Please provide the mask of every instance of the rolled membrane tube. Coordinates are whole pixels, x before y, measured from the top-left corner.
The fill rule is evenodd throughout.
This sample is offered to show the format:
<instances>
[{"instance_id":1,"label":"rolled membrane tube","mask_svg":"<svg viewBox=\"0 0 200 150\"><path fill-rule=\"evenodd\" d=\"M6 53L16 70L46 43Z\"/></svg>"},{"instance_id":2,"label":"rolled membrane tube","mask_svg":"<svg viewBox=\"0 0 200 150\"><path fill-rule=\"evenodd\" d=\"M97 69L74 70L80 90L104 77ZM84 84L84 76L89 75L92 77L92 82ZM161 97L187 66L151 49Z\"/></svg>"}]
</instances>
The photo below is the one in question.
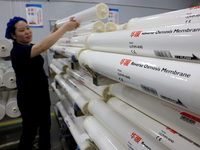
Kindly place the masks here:
<instances>
[{"instance_id":1,"label":"rolled membrane tube","mask_svg":"<svg viewBox=\"0 0 200 150\"><path fill-rule=\"evenodd\" d=\"M1 92L0 95L0 119L1 121L4 117L6 113L6 105L8 97L9 92L7 91L5 92Z\"/></svg>"},{"instance_id":2,"label":"rolled membrane tube","mask_svg":"<svg viewBox=\"0 0 200 150\"><path fill-rule=\"evenodd\" d=\"M11 67L9 68L4 72L3 77L3 85L8 88L13 89L11 88L16 88L16 79L14 69Z\"/></svg>"},{"instance_id":3,"label":"rolled membrane tube","mask_svg":"<svg viewBox=\"0 0 200 150\"><path fill-rule=\"evenodd\" d=\"M106 32L110 32L118 30L117 29L117 25L116 24L112 22L109 22L105 24L106 30Z\"/></svg>"},{"instance_id":4,"label":"rolled membrane tube","mask_svg":"<svg viewBox=\"0 0 200 150\"><path fill-rule=\"evenodd\" d=\"M89 103L88 108L90 113L96 117L108 130L110 130L113 135L118 138L119 141L128 148L144 150L148 149L161 150L169 149L167 147L162 144L145 132L140 128L124 117L113 109L103 101L101 100L94 100Z\"/></svg>"},{"instance_id":5,"label":"rolled membrane tube","mask_svg":"<svg viewBox=\"0 0 200 150\"><path fill-rule=\"evenodd\" d=\"M93 149L92 148L92 147L86 140L82 141L81 141L80 137L82 134L81 130L76 126L72 120L69 115L66 111L61 102L58 102L56 105L60 112L64 121L72 134L77 144L79 145L80 149L87 150Z\"/></svg>"},{"instance_id":6,"label":"rolled membrane tube","mask_svg":"<svg viewBox=\"0 0 200 150\"><path fill-rule=\"evenodd\" d=\"M64 72L52 63L50 65L50 69L53 69L51 70L57 74L62 75L64 74Z\"/></svg>"},{"instance_id":7,"label":"rolled membrane tube","mask_svg":"<svg viewBox=\"0 0 200 150\"><path fill-rule=\"evenodd\" d=\"M124 30L128 29L127 28L127 24L129 23L123 23L125 24L117 25L117 31Z\"/></svg>"},{"instance_id":8,"label":"rolled membrane tube","mask_svg":"<svg viewBox=\"0 0 200 150\"><path fill-rule=\"evenodd\" d=\"M61 27L62 25L70 20L70 18L74 18L72 19L79 23L87 22L91 21L95 21L100 19L104 19L108 17L109 13L109 10L107 5L103 3L100 3L95 6L79 12L68 17L64 18L60 20L57 20L56 23L57 28Z\"/></svg>"},{"instance_id":9,"label":"rolled membrane tube","mask_svg":"<svg viewBox=\"0 0 200 150\"><path fill-rule=\"evenodd\" d=\"M53 64L58 68L63 71L67 68L63 69L65 67L63 63L59 62L58 59L52 59L52 64Z\"/></svg>"},{"instance_id":10,"label":"rolled membrane tube","mask_svg":"<svg viewBox=\"0 0 200 150\"><path fill-rule=\"evenodd\" d=\"M108 100L109 94L108 95L109 90L109 86L107 85L97 86L93 84L93 78L87 74L82 72L78 70L72 69L68 67L67 70L67 74L68 74L76 79L76 80L80 82L92 90L96 93L98 94L106 100L107 98Z\"/></svg>"},{"instance_id":11,"label":"rolled membrane tube","mask_svg":"<svg viewBox=\"0 0 200 150\"><path fill-rule=\"evenodd\" d=\"M200 53L198 49L199 48L200 28L199 29L200 23L196 23L192 24L185 24L169 26L149 28L137 30L126 30L114 32L105 32L100 34L94 33L89 36L86 41L86 45L87 49L91 49L91 50L108 52L135 55L143 56L156 57L168 59L173 59L198 62L200 59Z\"/></svg>"},{"instance_id":12,"label":"rolled membrane tube","mask_svg":"<svg viewBox=\"0 0 200 150\"><path fill-rule=\"evenodd\" d=\"M0 39L0 57L6 57L10 56L10 53L13 47L12 41L11 41L7 39Z\"/></svg>"},{"instance_id":13,"label":"rolled membrane tube","mask_svg":"<svg viewBox=\"0 0 200 150\"><path fill-rule=\"evenodd\" d=\"M85 46L86 40L88 36L89 35L83 35L79 36L73 37L69 39L70 38L60 38L57 43L58 45L63 46L68 46L79 47L84 48Z\"/></svg>"},{"instance_id":14,"label":"rolled membrane tube","mask_svg":"<svg viewBox=\"0 0 200 150\"><path fill-rule=\"evenodd\" d=\"M98 33L105 32L106 30L105 24L101 21L97 21L89 24L86 24L86 25L78 27L77 29L73 31L74 33L74 35L87 35L93 33Z\"/></svg>"},{"instance_id":15,"label":"rolled membrane tube","mask_svg":"<svg viewBox=\"0 0 200 150\"><path fill-rule=\"evenodd\" d=\"M85 130L92 139L99 149L104 150L126 150L126 147L120 143L120 141L114 137L112 133L101 123L93 116L90 116L86 118L83 123L83 126Z\"/></svg>"},{"instance_id":16,"label":"rolled membrane tube","mask_svg":"<svg viewBox=\"0 0 200 150\"><path fill-rule=\"evenodd\" d=\"M197 7L193 7L170 12L153 15L139 18L134 18L129 20L127 27L127 29L137 29L153 27L164 26L179 24L187 24L200 22L200 8L198 5Z\"/></svg>"},{"instance_id":17,"label":"rolled membrane tube","mask_svg":"<svg viewBox=\"0 0 200 150\"><path fill-rule=\"evenodd\" d=\"M191 140L199 145L200 145L200 136L199 138L200 132L200 116L187 110L177 106L161 100L132 88L120 83L116 84L114 84L110 85L109 90L112 95L117 97L119 98L126 103L139 110L148 116L169 127L176 131L185 137L189 138Z\"/></svg>"},{"instance_id":18,"label":"rolled membrane tube","mask_svg":"<svg viewBox=\"0 0 200 150\"><path fill-rule=\"evenodd\" d=\"M198 89L200 89L200 82L199 78L200 72L200 64L196 63L192 63L152 58L135 56L110 53L99 52L87 50L82 52L79 58L79 64L83 66L86 65L95 72L96 72L114 80L118 81L131 87L139 90L161 99L172 103L182 107L190 110L200 115L200 94Z\"/></svg>"},{"instance_id":19,"label":"rolled membrane tube","mask_svg":"<svg viewBox=\"0 0 200 150\"><path fill-rule=\"evenodd\" d=\"M21 114L21 113L18 107L17 102L17 91L15 90L9 92L8 100L6 106L6 115L7 115L12 118L16 118L20 116Z\"/></svg>"},{"instance_id":20,"label":"rolled membrane tube","mask_svg":"<svg viewBox=\"0 0 200 150\"><path fill-rule=\"evenodd\" d=\"M87 97L86 97L78 90L72 87L73 86L70 82L63 79L60 75L56 75L55 78L55 79L64 90L66 94L66 97L71 101L74 103L75 102L79 107L84 114L89 114L88 109L88 105L89 101L93 100L93 95L87 95Z\"/></svg>"},{"instance_id":21,"label":"rolled membrane tube","mask_svg":"<svg viewBox=\"0 0 200 150\"><path fill-rule=\"evenodd\" d=\"M66 57L70 57L75 56L76 59L78 59L78 57L83 50L82 48L76 47L69 47L65 46L53 45L50 49L55 52L61 55Z\"/></svg>"},{"instance_id":22,"label":"rolled membrane tube","mask_svg":"<svg viewBox=\"0 0 200 150\"><path fill-rule=\"evenodd\" d=\"M180 134L173 130L156 121L148 116L139 111L127 104L115 97L113 97L108 100L108 105L128 119L148 133L153 137L171 149L176 150L184 149L188 149L199 150L200 148L193 144L195 143L191 142L190 142L182 137Z\"/></svg>"}]
</instances>

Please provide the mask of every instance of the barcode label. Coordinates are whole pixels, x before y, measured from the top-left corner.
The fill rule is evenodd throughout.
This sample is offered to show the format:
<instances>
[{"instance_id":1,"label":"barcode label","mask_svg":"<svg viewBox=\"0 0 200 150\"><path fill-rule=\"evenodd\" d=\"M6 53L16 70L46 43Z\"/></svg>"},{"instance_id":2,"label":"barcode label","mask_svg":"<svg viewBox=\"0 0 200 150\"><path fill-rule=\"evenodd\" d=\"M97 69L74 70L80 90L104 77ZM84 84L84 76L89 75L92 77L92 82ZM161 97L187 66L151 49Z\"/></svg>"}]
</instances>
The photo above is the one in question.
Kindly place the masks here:
<instances>
[{"instance_id":1,"label":"barcode label","mask_svg":"<svg viewBox=\"0 0 200 150\"><path fill-rule=\"evenodd\" d=\"M147 92L156 96L158 96L158 94L156 90L156 89L146 86L141 84L141 88L146 92Z\"/></svg>"},{"instance_id":2,"label":"barcode label","mask_svg":"<svg viewBox=\"0 0 200 150\"><path fill-rule=\"evenodd\" d=\"M159 57L168 57L173 58L170 52L170 51L154 50L154 54Z\"/></svg>"},{"instance_id":3,"label":"barcode label","mask_svg":"<svg viewBox=\"0 0 200 150\"><path fill-rule=\"evenodd\" d=\"M181 116L180 119L190 124L195 125L196 121L193 120L185 116Z\"/></svg>"}]
</instances>

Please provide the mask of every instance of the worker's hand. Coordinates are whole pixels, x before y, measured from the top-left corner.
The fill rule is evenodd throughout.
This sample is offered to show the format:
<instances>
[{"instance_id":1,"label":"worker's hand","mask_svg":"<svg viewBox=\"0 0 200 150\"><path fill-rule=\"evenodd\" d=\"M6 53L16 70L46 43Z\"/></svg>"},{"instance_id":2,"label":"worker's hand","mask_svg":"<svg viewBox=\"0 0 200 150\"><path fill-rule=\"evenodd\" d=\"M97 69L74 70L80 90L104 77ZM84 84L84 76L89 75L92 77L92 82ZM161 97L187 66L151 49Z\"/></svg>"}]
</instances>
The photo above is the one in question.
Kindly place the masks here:
<instances>
[{"instance_id":1,"label":"worker's hand","mask_svg":"<svg viewBox=\"0 0 200 150\"><path fill-rule=\"evenodd\" d=\"M67 30L67 31L71 31L79 26L80 24L76 22L77 21L72 18L69 19L71 20L64 24L64 25Z\"/></svg>"},{"instance_id":2,"label":"worker's hand","mask_svg":"<svg viewBox=\"0 0 200 150\"><path fill-rule=\"evenodd\" d=\"M54 24L54 26L51 32L52 33L56 32L58 29L56 26L56 24Z\"/></svg>"}]
</instances>

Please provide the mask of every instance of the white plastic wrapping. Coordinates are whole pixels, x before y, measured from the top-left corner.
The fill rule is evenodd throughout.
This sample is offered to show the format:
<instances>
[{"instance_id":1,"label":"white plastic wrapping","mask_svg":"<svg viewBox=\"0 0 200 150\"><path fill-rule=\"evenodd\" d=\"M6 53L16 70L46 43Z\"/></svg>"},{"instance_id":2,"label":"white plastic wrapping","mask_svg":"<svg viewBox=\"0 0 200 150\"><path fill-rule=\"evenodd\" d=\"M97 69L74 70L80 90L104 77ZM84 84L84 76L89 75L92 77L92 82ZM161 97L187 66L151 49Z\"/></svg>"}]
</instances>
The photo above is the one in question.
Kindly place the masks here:
<instances>
[{"instance_id":1,"label":"white plastic wrapping","mask_svg":"<svg viewBox=\"0 0 200 150\"><path fill-rule=\"evenodd\" d=\"M193 24L184 24L171 26L157 27L145 29L137 30L127 30L112 32L105 32L100 34L96 33L92 34L88 37L86 42L87 48L92 50L109 52L116 53L135 55L154 57L183 60L194 61L200 61L200 51L198 50L199 46L200 30L200 23L195 23Z\"/></svg>"},{"instance_id":2,"label":"white plastic wrapping","mask_svg":"<svg viewBox=\"0 0 200 150\"><path fill-rule=\"evenodd\" d=\"M57 59L52 59L52 64L53 64L58 68L63 71L65 71L67 66L62 63Z\"/></svg>"},{"instance_id":3,"label":"white plastic wrapping","mask_svg":"<svg viewBox=\"0 0 200 150\"><path fill-rule=\"evenodd\" d=\"M56 24L58 28L71 19L69 18L72 18L77 21L75 22L81 23L86 22L93 21L101 19L103 19L107 18L109 14L109 10L107 5L103 3L100 3L95 6L84 10L70 16L57 21Z\"/></svg>"},{"instance_id":4,"label":"white plastic wrapping","mask_svg":"<svg viewBox=\"0 0 200 150\"><path fill-rule=\"evenodd\" d=\"M56 74L55 79L64 90L66 94L66 97L73 103L75 102L79 107L84 114L89 114L88 109L88 104L90 100L91 100L93 99L89 99L90 95L86 95L88 96L86 97L78 90L72 87L73 86L70 82L63 79L60 75L57 75Z\"/></svg>"},{"instance_id":5,"label":"white plastic wrapping","mask_svg":"<svg viewBox=\"0 0 200 150\"><path fill-rule=\"evenodd\" d=\"M111 97L108 102L109 106L110 106L125 117L134 123L148 133L153 137L171 149L176 150L186 149L199 150L200 148L195 145L193 144L195 143L190 142L182 137L180 134L173 130L172 130L168 127L167 127L151 118L142 113L129 105L123 102L117 98L115 97Z\"/></svg>"},{"instance_id":6,"label":"white plastic wrapping","mask_svg":"<svg viewBox=\"0 0 200 150\"><path fill-rule=\"evenodd\" d=\"M58 53L66 57L70 57L75 56L76 59L78 59L78 57L81 51L83 51L83 49L78 47L72 47L62 46L54 45L49 49L53 50L53 51Z\"/></svg>"},{"instance_id":7,"label":"white plastic wrapping","mask_svg":"<svg viewBox=\"0 0 200 150\"><path fill-rule=\"evenodd\" d=\"M58 45L63 46L68 46L79 47L84 48L85 47L85 43L88 36L89 35L83 35L79 36L73 37L69 39L70 38L60 38L57 43Z\"/></svg>"},{"instance_id":8,"label":"white plastic wrapping","mask_svg":"<svg viewBox=\"0 0 200 150\"><path fill-rule=\"evenodd\" d=\"M128 148L126 149L135 149L144 150L148 149L159 150L163 150L168 149L167 147L162 144L145 132L140 128L124 117L109 106L104 102L101 100L94 100L89 103L88 108L90 113L92 114L110 130L115 137L117 137L120 142Z\"/></svg>"},{"instance_id":9,"label":"white plastic wrapping","mask_svg":"<svg viewBox=\"0 0 200 150\"><path fill-rule=\"evenodd\" d=\"M118 30L117 29L117 25L116 24L112 22L109 22L105 24L106 30L106 32L110 32Z\"/></svg>"},{"instance_id":10,"label":"white plastic wrapping","mask_svg":"<svg viewBox=\"0 0 200 150\"><path fill-rule=\"evenodd\" d=\"M160 26L172 25L179 24L189 24L193 23L200 22L200 9L197 5L197 7L194 7L180 10L174 11L169 12L160 14L153 15L139 18L134 18L128 21L127 29L137 29L153 27Z\"/></svg>"},{"instance_id":11,"label":"white plastic wrapping","mask_svg":"<svg viewBox=\"0 0 200 150\"><path fill-rule=\"evenodd\" d=\"M133 56L129 55L124 55L109 53L98 52L86 50L82 52L79 58L79 62L81 65L85 64L89 66L92 70L107 77L112 79L123 83L129 86L152 95L161 99L172 103L188 109L200 115L200 95L199 91L200 87L200 82L199 78L200 74L200 64L196 63L192 63L177 61L150 58L146 57Z\"/></svg>"},{"instance_id":12,"label":"white plastic wrapping","mask_svg":"<svg viewBox=\"0 0 200 150\"><path fill-rule=\"evenodd\" d=\"M9 68L4 72L3 77L3 85L8 88L12 88L10 89L15 88L16 88L16 79L14 70L11 66L11 68Z\"/></svg>"},{"instance_id":13,"label":"white plastic wrapping","mask_svg":"<svg viewBox=\"0 0 200 150\"><path fill-rule=\"evenodd\" d=\"M126 30L127 28L127 24L129 23L123 23L125 24L117 25L117 29L118 31L122 30Z\"/></svg>"},{"instance_id":14,"label":"white plastic wrapping","mask_svg":"<svg viewBox=\"0 0 200 150\"><path fill-rule=\"evenodd\" d=\"M7 39L0 39L0 57L5 57L10 56L10 53L13 47L13 45L12 41L11 41Z\"/></svg>"},{"instance_id":15,"label":"white plastic wrapping","mask_svg":"<svg viewBox=\"0 0 200 150\"><path fill-rule=\"evenodd\" d=\"M9 92L8 100L6 106L6 115L10 116L8 117L14 118L18 117L22 114L21 113L18 107L17 102L17 91L15 90Z\"/></svg>"},{"instance_id":16,"label":"white plastic wrapping","mask_svg":"<svg viewBox=\"0 0 200 150\"><path fill-rule=\"evenodd\" d=\"M81 26L76 29L77 30L72 31L74 35L87 35L93 33L98 33L105 32L106 30L105 24L101 21L97 21L95 22Z\"/></svg>"},{"instance_id":17,"label":"white plastic wrapping","mask_svg":"<svg viewBox=\"0 0 200 150\"><path fill-rule=\"evenodd\" d=\"M61 75L65 73L52 63L50 65L50 69L53 69L51 70L57 74L61 74Z\"/></svg>"},{"instance_id":18,"label":"white plastic wrapping","mask_svg":"<svg viewBox=\"0 0 200 150\"><path fill-rule=\"evenodd\" d=\"M68 74L73 77L86 86L92 90L96 93L103 97L105 100L109 97L108 93L109 87L108 89L108 85L97 86L93 84L93 78L86 73L81 72L81 71L69 68L67 68L67 74Z\"/></svg>"},{"instance_id":19,"label":"white plastic wrapping","mask_svg":"<svg viewBox=\"0 0 200 150\"><path fill-rule=\"evenodd\" d=\"M0 88L2 86L3 82L3 75L5 71L4 69L0 67Z\"/></svg>"},{"instance_id":20,"label":"white plastic wrapping","mask_svg":"<svg viewBox=\"0 0 200 150\"><path fill-rule=\"evenodd\" d=\"M51 86L59 98L60 99L63 95L60 90L56 88L56 83L54 82L52 82Z\"/></svg>"},{"instance_id":21,"label":"white plastic wrapping","mask_svg":"<svg viewBox=\"0 0 200 150\"><path fill-rule=\"evenodd\" d=\"M109 133L111 132L93 116L90 116L85 119L83 124L84 126L84 128L88 134L92 139L100 150L126 150L126 147L120 143L120 141L114 137L112 133Z\"/></svg>"},{"instance_id":22,"label":"white plastic wrapping","mask_svg":"<svg viewBox=\"0 0 200 150\"><path fill-rule=\"evenodd\" d=\"M125 85L119 83L117 84L110 85L110 86L109 90L111 94L119 98L128 104L144 113L152 118L176 131L182 135L186 137L200 145L200 116L180 107L178 107L169 103L160 100L156 98L139 91Z\"/></svg>"},{"instance_id":23,"label":"white plastic wrapping","mask_svg":"<svg viewBox=\"0 0 200 150\"><path fill-rule=\"evenodd\" d=\"M0 92L0 120L3 119L6 113L6 105L8 97L9 92Z\"/></svg>"},{"instance_id":24,"label":"white plastic wrapping","mask_svg":"<svg viewBox=\"0 0 200 150\"><path fill-rule=\"evenodd\" d=\"M90 145L89 144L86 140L82 141L81 142L80 136L81 138L82 132L80 130L74 123L67 112L66 111L61 102L58 102L56 105L58 108L65 122L74 138L76 142L80 148L82 150L92 150L92 146Z\"/></svg>"},{"instance_id":25,"label":"white plastic wrapping","mask_svg":"<svg viewBox=\"0 0 200 150\"><path fill-rule=\"evenodd\" d=\"M84 98L88 99L90 101L96 99L100 99L101 97L97 94L85 86L81 83L79 82L74 78L67 74L66 74L62 76L64 77L63 78L67 81L71 83L76 90L82 94Z\"/></svg>"}]
</instances>

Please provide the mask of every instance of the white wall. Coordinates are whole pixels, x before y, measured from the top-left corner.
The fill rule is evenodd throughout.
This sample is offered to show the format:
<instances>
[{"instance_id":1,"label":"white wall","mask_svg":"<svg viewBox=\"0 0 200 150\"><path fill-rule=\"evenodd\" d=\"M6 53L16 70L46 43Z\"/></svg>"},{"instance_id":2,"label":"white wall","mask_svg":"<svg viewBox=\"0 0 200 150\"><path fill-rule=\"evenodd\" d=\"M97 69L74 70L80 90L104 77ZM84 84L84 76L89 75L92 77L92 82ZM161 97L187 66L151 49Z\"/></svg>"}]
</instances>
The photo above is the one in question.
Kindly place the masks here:
<instances>
[{"instance_id":1,"label":"white wall","mask_svg":"<svg viewBox=\"0 0 200 150\"><path fill-rule=\"evenodd\" d=\"M103 2L107 4L111 8L115 8L119 9L119 22L120 24L128 22L131 18L144 16L156 14L170 11L189 7L195 0L78 0L49 0L50 1L44 0L0 0L0 39L4 38L5 34L6 25L10 18L16 16L20 16L26 18L25 12L25 8L26 4L42 4L43 14L43 18L44 28L32 28L33 32L33 43L36 43L43 39L50 31L49 20L52 19L61 19L68 16L88 8L93 6L98 3Z\"/></svg>"}]
</instances>

